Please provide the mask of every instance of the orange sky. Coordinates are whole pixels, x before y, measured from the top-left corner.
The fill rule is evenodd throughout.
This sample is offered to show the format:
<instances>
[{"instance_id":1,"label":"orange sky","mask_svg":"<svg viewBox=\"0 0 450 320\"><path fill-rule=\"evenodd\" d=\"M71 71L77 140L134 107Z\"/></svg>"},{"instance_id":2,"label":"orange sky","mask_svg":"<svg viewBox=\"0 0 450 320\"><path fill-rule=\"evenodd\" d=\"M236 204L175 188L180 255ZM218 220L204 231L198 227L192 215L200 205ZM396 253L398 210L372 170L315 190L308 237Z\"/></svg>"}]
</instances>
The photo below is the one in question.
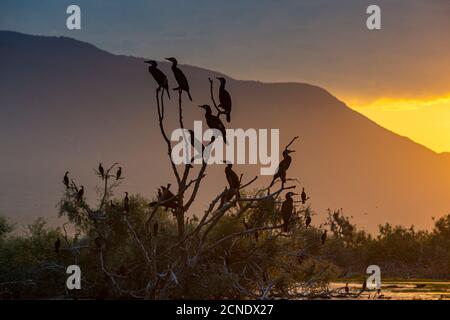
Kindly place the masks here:
<instances>
[{"instance_id":1,"label":"orange sky","mask_svg":"<svg viewBox=\"0 0 450 320\"><path fill-rule=\"evenodd\" d=\"M450 151L450 93L445 95L426 98L381 98L371 101L362 101L361 99L341 98L344 101L353 109L361 113L386 128L394 132L407 137L437 152L446 152Z\"/></svg>"},{"instance_id":2,"label":"orange sky","mask_svg":"<svg viewBox=\"0 0 450 320\"><path fill-rule=\"evenodd\" d=\"M376 32L366 28L366 7L374 2L367 0L317 0L313 1L285 0L282 4L268 0L227 1L223 2L206 1L192 2L173 0L168 5L166 0L140 1L132 4L118 0L110 0L107 5L100 1L81 0L77 1L88 18L80 31L67 30L64 20L65 6L58 2L47 0L37 2L27 1L1 0L0 5L0 29L20 31L33 34L64 35L92 43L111 52L159 59L176 54L180 62L220 71L235 78L274 82L305 82L323 87L348 105L385 127L439 152L450 151L450 37L450 0L380 0L382 28Z\"/></svg>"}]
</instances>

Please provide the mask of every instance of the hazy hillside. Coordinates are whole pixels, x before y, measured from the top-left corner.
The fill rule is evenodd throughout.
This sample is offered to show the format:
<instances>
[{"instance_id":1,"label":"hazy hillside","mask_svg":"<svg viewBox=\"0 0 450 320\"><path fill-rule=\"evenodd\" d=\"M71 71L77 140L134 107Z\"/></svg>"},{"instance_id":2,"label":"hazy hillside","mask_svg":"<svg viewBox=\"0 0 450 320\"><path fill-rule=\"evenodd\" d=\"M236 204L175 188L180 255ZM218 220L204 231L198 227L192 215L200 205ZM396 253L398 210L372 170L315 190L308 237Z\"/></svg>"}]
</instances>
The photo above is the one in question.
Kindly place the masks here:
<instances>
[{"instance_id":1,"label":"hazy hillside","mask_svg":"<svg viewBox=\"0 0 450 320\"><path fill-rule=\"evenodd\" d=\"M37 216L56 217L55 205L62 191L61 178L67 168L80 183L85 185L91 198L95 196L92 172L100 160L104 163L120 162L127 179L121 189L151 197L159 184L165 183L170 170L165 149L157 127L154 93L155 86L147 71L147 67L140 58L112 55L89 44L66 38L30 36L11 32L0 32L0 212L24 223ZM429 227L432 223L431 216L440 216L450 211L448 192L450 188L450 158L433 152L407 139L385 130L363 116L351 110L323 89L306 84L286 83L262 83L229 79L228 87L234 98L233 128L280 128L283 144L296 134L302 138L295 145L294 164L290 172L292 177L298 178L310 194L313 207L322 217L326 208L343 208L360 225L373 230L377 224L387 221ZM194 102L185 105L186 125L191 126L194 119L203 119L203 113L196 105L210 102L208 76L218 76L215 72L195 67L181 66L190 80ZM226 184L222 166L210 169L198 205L192 211L203 209L211 195ZM246 171L249 179L259 172L259 166L236 166L238 172ZM167 108L168 113L177 109L174 100ZM167 53L183 61L182 53ZM169 74L168 64L161 64L162 68ZM260 177L261 182L267 182L270 177Z\"/></svg>"}]
</instances>

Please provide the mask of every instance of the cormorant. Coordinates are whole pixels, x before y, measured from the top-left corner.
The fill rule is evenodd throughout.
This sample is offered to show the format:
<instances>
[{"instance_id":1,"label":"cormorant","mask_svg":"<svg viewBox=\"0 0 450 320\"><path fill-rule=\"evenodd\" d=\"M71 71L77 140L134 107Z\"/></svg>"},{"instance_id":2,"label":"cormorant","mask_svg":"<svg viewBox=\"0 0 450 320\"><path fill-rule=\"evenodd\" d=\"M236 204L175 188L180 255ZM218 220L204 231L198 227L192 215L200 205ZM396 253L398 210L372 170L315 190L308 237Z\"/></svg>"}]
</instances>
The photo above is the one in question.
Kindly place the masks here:
<instances>
[{"instance_id":1,"label":"cormorant","mask_svg":"<svg viewBox=\"0 0 450 320\"><path fill-rule=\"evenodd\" d=\"M240 194L239 190L240 186L240 180L237 174L233 171L231 162L226 166L225 171L226 177L230 187L230 190L231 192L236 194L237 199L240 199Z\"/></svg>"},{"instance_id":2,"label":"cormorant","mask_svg":"<svg viewBox=\"0 0 450 320\"><path fill-rule=\"evenodd\" d=\"M345 292L348 293L349 293L350 289L349 291L349 286L348 285L350 284L346 283L345 288Z\"/></svg>"},{"instance_id":3,"label":"cormorant","mask_svg":"<svg viewBox=\"0 0 450 320\"><path fill-rule=\"evenodd\" d=\"M367 279L364 279L362 286L361 292L362 292L366 291L367 287Z\"/></svg>"},{"instance_id":4,"label":"cormorant","mask_svg":"<svg viewBox=\"0 0 450 320\"><path fill-rule=\"evenodd\" d=\"M122 167L119 167L116 174L116 180L119 180L121 178L122 172Z\"/></svg>"},{"instance_id":5,"label":"cormorant","mask_svg":"<svg viewBox=\"0 0 450 320\"><path fill-rule=\"evenodd\" d=\"M302 204L305 204L307 200L307 196L305 192L305 190L306 189L302 188L301 198L302 202Z\"/></svg>"},{"instance_id":6,"label":"cormorant","mask_svg":"<svg viewBox=\"0 0 450 320\"><path fill-rule=\"evenodd\" d=\"M220 103L218 107L220 107L223 111L222 113L222 110L219 114L225 113L227 122L231 122L231 116L232 102L231 97L228 91L225 89L226 79L222 77L218 77L216 78L220 81L219 94L219 101Z\"/></svg>"},{"instance_id":7,"label":"cormorant","mask_svg":"<svg viewBox=\"0 0 450 320\"><path fill-rule=\"evenodd\" d=\"M61 241L58 237L54 244L55 253L58 254L59 254L59 252L61 245Z\"/></svg>"},{"instance_id":8,"label":"cormorant","mask_svg":"<svg viewBox=\"0 0 450 320\"><path fill-rule=\"evenodd\" d=\"M283 229L284 232L287 232L289 228L289 223L291 219L293 210L294 208L293 200L292 196L297 194L292 192L288 192L285 196L285 200L282 204L281 209L281 213L283 220L284 224Z\"/></svg>"},{"instance_id":9,"label":"cormorant","mask_svg":"<svg viewBox=\"0 0 450 320\"><path fill-rule=\"evenodd\" d=\"M125 192L125 196L123 202L124 211L127 213L129 212L129 201L128 192Z\"/></svg>"},{"instance_id":10,"label":"cormorant","mask_svg":"<svg viewBox=\"0 0 450 320\"><path fill-rule=\"evenodd\" d=\"M216 129L220 131L222 135L224 141L227 145L226 134L226 130L224 125L218 116L213 115L212 112L211 107L208 105L199 105L199 107L205 110L205 118L208 126L212 129Z\"/></svg>"},{"instance_id":11,"label":"cormorant","mask_svg":"<svg viewBox=\"0 0 450 320\"><path fill-rule=\"evenodd\" d=\"M81 202L84 194L84 186L81 186L77 193L77 202Z\"/></svg>"},{"instance_id":12,"label":"cormorant","mask_svg":"<svg viewBox=\"0 0 450 320\"><path fill-rule=\"evenodd\" d=\"M68 190L69 187L69 179L68 177L69 171L66 171L64 176L63 179L63 183Z\"/></svg>"},{"instance_id":13,"label":"cormorant","mask_svg":"<svg viewBox=\"0 0 450 320\"><path fill-rule=\"evenodd\" d=\"M173 63L171 68L173 72L175 78L178 84L178 87L173 89L173 90L177 90L180 92L185 90L188 95L189 98L192 102L192 98L191 96L188 82L186 77L182 71L182 70L178 68L177 64L177 60L175 58L171 57L172 58L167 58L165 59Z\"/></svg>"},{"instance_id":14,"label":"cormorant","mask_svg":"<svg viewBox=\"0 0 450 320\"><path fill-rule=\"evenodd\" d=\"M170 188L171 184L167 184L167 187L161 186L160 190L158 190L158 201L161 202L165 202L161 205L167 209L176 209L178 206L177 199L175 195L170 191Z\"/></svg>"},{"instance_id":15,"label":"cormorant","mask_svg":"<svg viewBox=\"0 0 450 320\"><path fill-rule=\"evenodd\" d=\"M311 220L312 220L310 215L308 214L306 217L305 222L305 227L308 228L309 224L310 226Z\"/></svg>"},{"instance_id":16,"label":"cormorant","mask_svg":"<svg viewBox=\"0 0 450 320\"><path fill-rule=\"evenodd\" d=\"M324 231L321 236L321 241L322 245L324 245L327 237L327 230L324 230Z\"/></svg>"},{"instance_id":17,"label":"cormorant","mask_svg":"<svg viewBox=\"0 0 450 320\"><path fill-rule=\"evenodd\" d=\"M283 152L283 160L281 161L270 185L269 188L274 184L277 178L280 178L282 182L282 187L286 181L286 172L289 168L292 161L292 157L288 154L295 152L294 150L285 149Z\"/></svg>"},{"instance_id":18,"label":"cormorant","mask_svg":"<svg viewBox=\"0 0 450 320\"><path fill-rule=\"evenodd\" d=\"M158 85L158 91L162 88L164 93L164 89L166 91L169 98L170 100L170 95L168 87L168 81L167 77L161 70L157 68L157 62L153 60L148 60L143 62L149 64L148 70L150 74L151 74Z\"/></svg>"},{"instance_id":19,"label":"cormorant","mask_svg":"<svg viewBox=\"0 0 450 320\"><path fill-rule=\"evenodd\" d=\"M99 163L99 165L98 170L103 180L105 178L105 174L104 169L101 163Z\"/></svg>"},{"instance_id":20,"label":"cormorant","mask_svg":"<svg viewBox=\"0 0 450 320\"><path fill-rule=\"evenodd\" d=\"M238 189L240 186L240 180L237 174L233 171L232 166L234 166L230 163L228 163L225 169L225 173L226 175L227 181L229 184L230 188Z\"/></svg>"}]
</instances>

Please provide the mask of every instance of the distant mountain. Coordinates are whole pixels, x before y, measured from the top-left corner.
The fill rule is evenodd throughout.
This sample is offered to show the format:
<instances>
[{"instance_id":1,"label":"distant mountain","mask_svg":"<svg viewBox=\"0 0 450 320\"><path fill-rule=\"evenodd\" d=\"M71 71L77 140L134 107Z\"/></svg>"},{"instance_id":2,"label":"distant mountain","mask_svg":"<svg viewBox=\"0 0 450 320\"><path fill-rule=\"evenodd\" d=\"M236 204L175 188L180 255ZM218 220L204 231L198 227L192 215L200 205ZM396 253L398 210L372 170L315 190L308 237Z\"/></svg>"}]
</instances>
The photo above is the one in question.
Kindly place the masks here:
<instances>
[{"instance_id":1,"label":"distant mountain","mask_svg":"<svg viewBox=\"0 0 450 320\"><path fill-rule=\"evenodd\" d=\"M86 186L91 199L95 198L93 172L99 161L105 164L117 161L123 166L126 179L120 190L152 197L158 185L165 184L170 172L166 151L157 127L154 83L148 73L142 58L114 55L83 42L68 38L33 36L12 32L0 31L0 212L13 217L15 221L28 222L37 216L44 216L54 221L56 214L55 205L63 192L61 178L67 168L71 175ZM429 228L432 223L431 216L439 216L450 212L450 157L441 155L383 128L352 110L325 90L315 86L299 83L266 83L236 80L227 77L229 90L232 94L234 103L232 127L237 128L279 128L283 146L296 134L302 138L295 143L294 163L290 171L291 178L297 178L311 196L311 203L318 215L315 221L324 217L326 208L342 208L359 225L374 231L377 225L386 221ZM185 104L185 124L191 127L193 120L203 119L203 113L196 105L210 102L208 77L219 76L217 72L185 65L181 65L191 84L194 102ZM200 192L200 198L192 212L205 209L209 198L226 185L222 165L209 169L205 184ZM259 166L236 166L236 170L249 179L259 172ZM176 103L175 99L166 107L167 113L176 113ZM172 87L174 81L167 63L160 63L161 68L169 74ZM268 183L271 177L259 177L259 183ZM175 117L171 118L171 128L176 126ZM182 53L174 53L182 63Z\"/></svg>"}]
</instances>

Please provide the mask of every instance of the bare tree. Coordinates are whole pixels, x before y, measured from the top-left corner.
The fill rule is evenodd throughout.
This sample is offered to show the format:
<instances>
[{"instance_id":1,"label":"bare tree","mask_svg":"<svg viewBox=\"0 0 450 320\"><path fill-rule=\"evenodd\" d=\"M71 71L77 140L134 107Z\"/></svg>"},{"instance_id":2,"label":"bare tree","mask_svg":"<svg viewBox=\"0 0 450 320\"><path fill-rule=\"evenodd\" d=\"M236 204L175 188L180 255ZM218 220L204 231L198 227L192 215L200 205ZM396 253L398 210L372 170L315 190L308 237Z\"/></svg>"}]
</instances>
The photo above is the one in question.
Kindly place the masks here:
<instances>
[{"instance_id":1,"label":"bare tree","mask_svg":"<svg viewBox=\"0 0 450 320\"><path fill-rule=\"evenodd\" d=\"M144 299L190 298L190 288L195 280L201 285L201 274L213 268L228 280L233 290L232 296L268 299L277 295L286 297L301 296L305 294L299 287L292 287L287 291L280 290L280 282L277 278L278 272L271 272L260 258L262 250L267 250L272 242L279 239L289 239L292 234L283 229L287 224L300 229L302 220L300 216L309 209L303 206L293 213L290 221L282 221L279 212L283 191L296 188L295 184L288 186L283 182L274 192L267 187L248 190L258 178L247 179L241 174L239 190L225 189L211 199L205 211L198 217L187 214L200 193L207 171L206 160L196 168L191 164L176 166L171 157L173 147L166 130L164 91L159 87L156 91L156 103L159 129L166 146L169 164L176 184L172 193L170 184L160 187L155 200L145 208L145 219L143 223L136 216L136 203L133 199L113 200L113 189L125 179L116 180L113 171L117 162L107 168L103 174L95 172L102 183L99 201L94 209L79 194L80 187L72 180L60 205L60 212L67 215L76 226L78 234L82 232L94 241L81 243L66 239L66 249L76 258L82 248L97 254L100 269L112 285L114 292L122 296ZM113 241L112 220L120 216L120 228L125 228L134 247L140 254L140 261L129 265L122 265L117 272L109 269L108 260L112 260L110 246ZM169 216L171 211L175 220L177 233L176 240L169 243L160 240L161 215ZM309 256L309 246L295 252L287 248L277 252L290 260ZM216 233L221 223L229 220L240 226L228 232ZM182 94L178 91L178 125L184 130ZM245 256L235 257L237 247L245 242L250 244ZM210 88L212 103L218 109L214 100L213 82L210 78ZM130 285L130 278L138 276L140 285ZM309 284L304 282L302 286L318 287L312 277ZM314 248L320 246L320 238L309 245ZM292 266L287 262L282 267L287 273ZM290 147L298 137L294 137L285 148ZM324 286L319 286L322 293Z\"/></svg>"}]
</instances>

